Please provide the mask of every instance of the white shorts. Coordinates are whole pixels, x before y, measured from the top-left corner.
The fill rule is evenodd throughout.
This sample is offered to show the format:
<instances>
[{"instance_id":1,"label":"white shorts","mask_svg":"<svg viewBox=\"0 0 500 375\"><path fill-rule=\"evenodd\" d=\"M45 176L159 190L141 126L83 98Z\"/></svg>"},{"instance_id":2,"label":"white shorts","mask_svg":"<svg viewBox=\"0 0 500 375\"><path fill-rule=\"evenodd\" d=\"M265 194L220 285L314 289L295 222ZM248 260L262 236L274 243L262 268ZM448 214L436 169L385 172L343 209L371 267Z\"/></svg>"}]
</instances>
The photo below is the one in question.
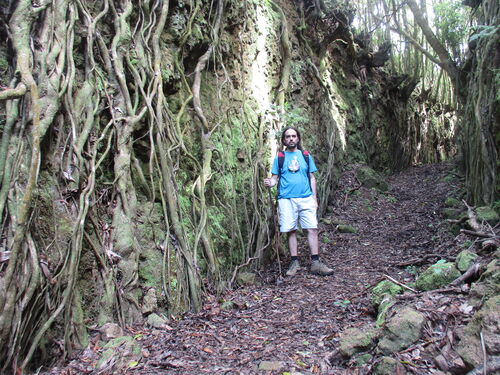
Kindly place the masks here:
<instances>
[{"instance_id":1,"label":"white shorts","mask_svg":"<svg viewBox=\"0 0 500 375\"><path fill-rule=\"evenodd\" d=\"M300 227L303 229L317 229L318 225L316 203L312 195L305 198L278 199L280 232L289 232L297 229L298 220L300 220Z\"/></svg>"}]
</instances>

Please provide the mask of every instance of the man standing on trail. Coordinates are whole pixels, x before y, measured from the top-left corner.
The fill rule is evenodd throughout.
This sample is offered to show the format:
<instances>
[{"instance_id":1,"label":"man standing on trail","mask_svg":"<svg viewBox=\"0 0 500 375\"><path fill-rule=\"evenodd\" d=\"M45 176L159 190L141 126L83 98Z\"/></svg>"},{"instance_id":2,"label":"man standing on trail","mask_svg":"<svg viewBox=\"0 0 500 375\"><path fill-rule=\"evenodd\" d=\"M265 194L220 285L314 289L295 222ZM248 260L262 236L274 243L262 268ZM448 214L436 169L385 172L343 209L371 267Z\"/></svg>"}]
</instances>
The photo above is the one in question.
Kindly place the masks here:
<instances>
[{"instance_id":1,"label":"man standing on trail","mask_svg":"<svg viewBox=\"0 0 500 375\"><path fill-rule=\"evenodd\" d=\"M289 247L291 255L291 263L286 275L294 276L300 267L297 249L297 235L298 221L302 229L308 230L308 241L311 253L311 273L324 276L333 274L333 270L322 263L319 259L318 227L317 212L318 205L317 198L316 181L314 175L317 169L312 158L307 151L303 151L300 143L301 139L299 131L293 127L286 127L282 133L281 142L286 148L285 152L280 152L274 160L271 172L273 177L264 179L265 187L272 187L278 184L278 199L280 232L287 233Z\"/></svg>"}]
</instances>

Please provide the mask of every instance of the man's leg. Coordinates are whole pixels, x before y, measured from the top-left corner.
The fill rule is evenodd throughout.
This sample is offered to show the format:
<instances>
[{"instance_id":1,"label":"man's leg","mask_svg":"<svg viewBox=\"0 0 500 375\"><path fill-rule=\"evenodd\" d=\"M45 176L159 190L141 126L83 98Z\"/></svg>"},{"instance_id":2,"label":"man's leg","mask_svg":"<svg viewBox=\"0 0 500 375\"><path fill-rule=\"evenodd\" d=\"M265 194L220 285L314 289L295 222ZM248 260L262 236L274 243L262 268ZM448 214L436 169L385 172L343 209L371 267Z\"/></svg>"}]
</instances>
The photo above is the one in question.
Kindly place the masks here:
<instances>
[{"instance_id":1,"label":"man's leg","mask_svg":"<svg viewBox=\"0 0 500 375\"><path fill-rule=\"evenodd\" d=\"M298 247L296 230L293 230L287 233L288 238L288 242L290 254L292 257L296 257L298 253Z\"/></svg>"},{"instance_id":2,"label":"man's leg","mask_svg":"<svg viewBox=\"0 0 500 375\"><path fill-rule=\"evenodd\" d=\"M286 273L287 276L294 276L298 270L299 270L300 266L298 259L298 252L297 235L296 230L291 230L293 231L287 232L288 238L288 243L292 261L291 262L289 268Z\"/></svg>"},{"instance_id":3,"label":"man's leg","mask_svg":"<svg viewBox=\"0 0 500 375\"><path fill-rule=\"evenodd\" d=\"M312 256L320 254L319 253L319 248L318 233L318 229L308 229L308 241L311 253Z\"/></svg>"}]
</instances>

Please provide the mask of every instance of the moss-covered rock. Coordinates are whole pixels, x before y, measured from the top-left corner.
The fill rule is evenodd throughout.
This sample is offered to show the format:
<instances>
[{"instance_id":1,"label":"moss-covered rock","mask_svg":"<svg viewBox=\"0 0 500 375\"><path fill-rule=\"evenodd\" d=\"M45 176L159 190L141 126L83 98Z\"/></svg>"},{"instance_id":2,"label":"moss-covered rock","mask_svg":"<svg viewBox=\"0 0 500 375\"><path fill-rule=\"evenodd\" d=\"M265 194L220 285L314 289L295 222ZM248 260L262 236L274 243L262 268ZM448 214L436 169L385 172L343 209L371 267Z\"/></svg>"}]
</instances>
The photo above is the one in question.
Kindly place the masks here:
<instances>
[{"instance_id":1,"label":"moss-covered rock","mask_svg":"<svg viewBox=\"0 0 500 375\"><path fill-rule=\"evenodd\" d=\"M465 251L460 252L457 257L455 261L456 266L459 271L463 272L467 271L470 266L475 262L478 256L478 255L468 250L463 250Z\"/></svg>"},{"instance_id":2,"label":"moss-covered rock","mask_svg":"<svg viewBox=\"0 0 500 375\"><path fill-rule=\"evenodd\" d=\"M367 187L372 188L376 188L382 191L388 191L388 185L380 174L371 168L367 166L361 166L356 170L357 177L362 184Z\"/></svg>"},{"instance_id":3,"label":"moss-covered rock","mask_svg":"<svg viewBox=\"0 0 500 375\"><path fill-rule=\"evenodd\" d=\"M480 366L483 362L483 354L480 336L482 331L484 341L488 354L494 356L500 354L500 294L487 300L481 309L475 313L470 322L463 328L461 328L458 334L460 341L456 347L457 352L467 364L473 367Z\"/></svg>"},{"instance_id":4,"label":"moss-covered rock","mask_svg":"<svg viewBox=\"0 0 500 375\"><path fill-rule=\"evenodd\" d=\"M341 336L340 340L339 349L340 353L345 357L350 357L357 353L358 353L370 350L374 345L381 331L372 327L369 327L364 329L354 328L350 328L344 331Z\"/></svg>"},{"instance_id":5,"label":"moss-covered rock","mask_svg":"<svg viewBox=\"0 0 500 375\"><path fill-rule=\"evenodd\" d=\"M478 207L476 210L477 217L479 222L485 221L486 222L493 226L497 224L500 220L500 217L498 213L492 208L488 206L484 206L482 207Z\"/></svg>"},{"instance_id":6,"label":"moss-covered rock","mask_svg":"<svg viewBox=\"0 0 500 375\"><path fill-rule=\"evenodd\" d=\"M382 337L378 343L377 350L379 353L386 354L397 352L406 348L413 344L420 338L423 325L425 322L425 318L423 314L409 307L405 307L397 312L387 323L382 334Z\"/></svg>"},{"instance_id":7,"label":"moss-covered rock","mask_svg":"<svg viewBox=\"0 0 500 375\"><path fill-rule=\"evenodd\" d=\"M358 231L357 229L350 225L343 224L339 224L337 228L340 233L357 233Z\"/></svg>"},{"instance_id":8,"label":"moss-covered rock","mask_svg":"<svg viewBox=\"0 0 500 375\"><path fill-rule=\"evenodd\" d=\"M453 207L457 208L462 207L462 203L457 199L453 197L447 197L447 199L445 201L445 206L448 207Z\"/></svg>"},{"instance_id":9,"label":"moss-covered rock","mask_svg":"<svg viewBox=\"0 0 500 375\"><path fill-rule=\"evenodd\" d=\"M374 306L377 307L385 297L387 294L391 296L398 294L403 293L404 289L400 286L388 280L383 280L375 286L372 290L371 301Z\"/></svg>"},{"instance_id":10,"label":"moss-covered rock","mask_svg":"<svg viewBox=\"0 0 500 375\"><path fill-rule=\"evenodd\" d=\"M388 294L384 294L383 298L380 303L378 307L377 320L376 318L375 326L378 327L382 327L385 323L388 311L396 302L396 300L392 295Z\"/></svg>"},{"instance_id":11,"label":"moss-covered rock","mask_svg":"<svg viewBox=\"0 0 500 375\"><path fill-rule=\"evenodd\" d=\"M436 289L443 287L447 285L461 275L460 271L456 268L454 263L440 261L432 265L421 274L418 277L416 281L416 288L420 290L425 291Z\"/></svg>"},{"instance_id":12,"label":"moss-covered rock","mask_svg":"<svg viewBox=\"0 0 500 375\"><path fill-rule=\"evenodd\" d=\"M239 272L237 276L236 281L238 285L242 286L255 285L259 283L259 282L255 273L249 272Z\"/></svg>"},{"instance_id":13,"label":"moss-covered rock","mask_svg":"<svg viewBox=\"0 0 500 375\"><path fill-rule=\"evenodd\" d=\"M131 336L121 336L108 342L108 343L103 346L104 350L100 358L96 364L96 369L101 369L112 370L113 373L122 373L132 364L137 362L141 357L141 346Z\"/></svg>"},{"instance_id":14,"label":"moss-covered rock","mask_svg":"<svg viewBox=\"0 0 500 375\"><path fill-rule=\"evenodd\" d=\"M161 316L155 313L148 315L147 320L147 324L152 327L155 328L163 328L167 324L167 320Z\"/></svg>"},{"instance_id":15,"label":"moss-covered rock","mask_svg":"<svg viewBox=\"0 0 500 375\"><path fill-rule=\"evenodd\" d=\"M455 220L459 220L462 216L463 212L464 211L458 208L445 208L442 210L442 214L445 219Z\"/></svg>"},{"instance_id":16,"label":"moss-covered rock","mask_svg":"<svg viewBox=\"0 0 500 375\"><path fill-rule=\"evenodd\" d=\"M494 259L487 265L486 269L483 273L478 281L472 284L471 289L469 295L469 304L476 305L480 303L484 300L492 296L500 294L500 259Z\"/></svg>"},{"instance_id":17,"label":"moss-covered rock","mask_svg":"<svg viewBox=\"0 0 500 375\"><path fill-rule=\"evenodd\" d=\"M398 365L398 361L390 357L382 357L377 363L374 368L373 375L392 375L396 374L396 369Z\"/></svg>"},{"instance_id":18,"label":"moss-covered rock","mask_svg":"<svg viewBox=\"0 0 500 375\"><path fill-rule=\"evenodd\" d=\"M359 367L363 366L369 362L370 362L373 357L372 355L368 353L365 353L358 356L354 359L355 364Z\"/></svg>"}]
</instances>

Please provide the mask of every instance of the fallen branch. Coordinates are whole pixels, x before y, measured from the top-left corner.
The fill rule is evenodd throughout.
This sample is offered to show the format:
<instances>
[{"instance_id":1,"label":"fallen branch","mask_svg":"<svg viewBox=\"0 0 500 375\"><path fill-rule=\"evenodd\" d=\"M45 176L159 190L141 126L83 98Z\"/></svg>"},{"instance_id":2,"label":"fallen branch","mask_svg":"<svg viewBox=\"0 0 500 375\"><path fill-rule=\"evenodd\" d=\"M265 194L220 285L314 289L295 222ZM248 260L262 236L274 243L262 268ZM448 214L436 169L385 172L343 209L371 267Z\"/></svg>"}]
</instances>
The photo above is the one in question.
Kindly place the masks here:
<instances>
[{"instance_id":1,"label":"fallen branch","mask_svg":"<svg viewBox=\"0 0 500 375\"><path fill-rule=\"evenodd\" d=\"M254 257L250 257L245 263L238 266L234 269L232 277L229 284L230 288L233 285L238 272L240 268L247 266L250 262L259 258L258 256ZM263 249L268 246L266 245Z\"/></svg>"},{"instance_id":2,"label":"fallen branch","mask_svg":"<svg viewBox=\"0 0 500 375\"><path fill-rule=\"evenodd\" d=\"M467 281L472 280L470 279L475 280L479 277L480 271L480 263L476 263L471 266L470 266L466 272L459 277L457 278L448 285L453 286L458 286Z\"/></svg>"},{"instance_id":3,"label":"fallen branch","mask_svg":"<svg viewBox=\"0 0 500 375\"><path fill-rule=\"evenodd\" d=\"M392 282L398 285L415 293L418 293L418 291L402 283L387 275L385 275L383 276Z\"/></svg>"},{"instance_id":4,"label":"fallen branch","mask_svg":"<svg viewBox=\"0 0 500 375\"><path fill-rule=\"evenodd\" d=\"M472 229L476 232L480 232L482 231L482 227L479 223L477 219L477 217L474 211L473 207L469 206L465 200L461 200L467 208L467 213L469 218L467 222Z\"/></svg>"},{"instance_id":5,"label":"fallen branch","mask_svg":"<svg viewBox=\"0 0 500 375\"><path fill-rule=\"evenodd\" d=\"M498 237L494 234L489 234L478 231L473 231L465 229L460 229L460 232L466 234L479 237L486 238L495 238Z\"/></svg>"}]
</instances>

